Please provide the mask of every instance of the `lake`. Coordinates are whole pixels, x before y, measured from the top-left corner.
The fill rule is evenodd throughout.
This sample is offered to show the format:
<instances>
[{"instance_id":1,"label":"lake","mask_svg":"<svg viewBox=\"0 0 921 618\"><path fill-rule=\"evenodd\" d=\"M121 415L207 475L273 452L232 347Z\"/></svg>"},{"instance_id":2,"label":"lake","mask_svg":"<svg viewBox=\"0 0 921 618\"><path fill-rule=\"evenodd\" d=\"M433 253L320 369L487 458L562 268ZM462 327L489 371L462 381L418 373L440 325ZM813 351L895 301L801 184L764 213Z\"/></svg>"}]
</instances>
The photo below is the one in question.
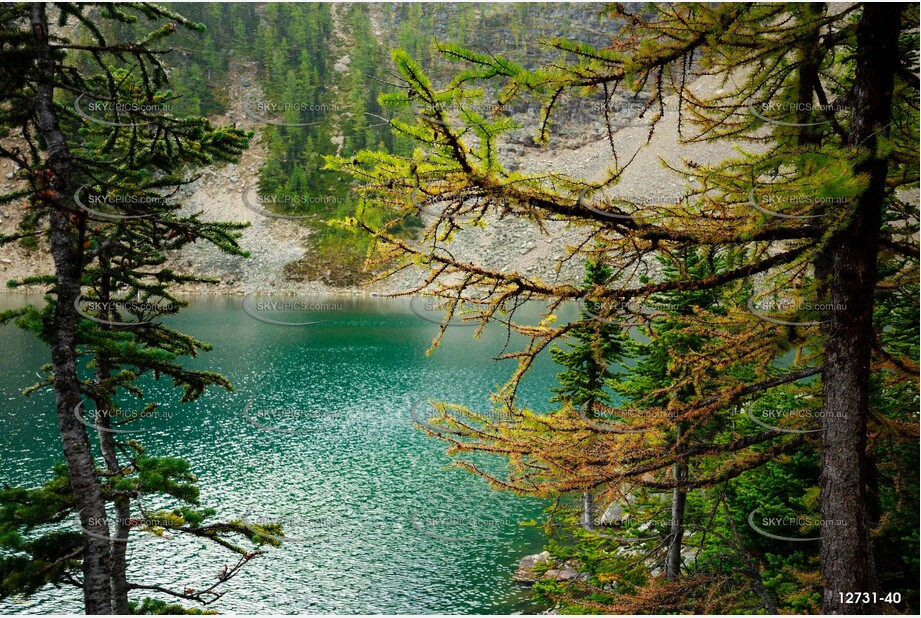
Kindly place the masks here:
<instances>
[{"instance_id":1,"label":"lake","mask_svg":"<svg viewBox=\"0 0 921 618\"><path fill-rule=\"evenodd\" d=\"M494 324L477 340L473 326L452 325L441 347L428 357L425 352L437 330L438 309L401 299L339 296L308 299L311 325L291 326L305 315L294 305L278 309L257 298L198 298L166 323L213 345L215 349L186 365L220 372L232 380L235 392L212 389L195 403L181 404L169 384L143 380L148 400L160 403L158 414L127 426L152 455L180 456L190 461L202 491L201 504L216 508L220 517L280 521L290 541L251 561L212 608L224 613L536 613L526 588L510 579L521 556L542 551L541 529L518 524L541 517L547 502L491 491L483 480L450 465L443 445L412 426L411 409L426 417L428 397L487 409L489 393L513 373L514 361L495 361L507 341L504 327ZM36 371L50 359L47 347L29 334L9 325L0 328L2 342L0 433L0 483L35 487L48 478L51 465L62 458L51 392L46 390L24 399L19 392L36 380ZM233 553L189 538L158 539L138 533L129 544L130 580L179 588L206 588L226 564L236 562ZM63 613L83 611L79 590L47 588L31 598L0 602L0 613ZM548 400L560 368L546 355L541 356L520 391L520 399L538 410L551 409ZM41 298L0 294L0 308L15 307ZM521 340L512 336L510 349L520 349ZM139 403L124 399L121 406L139 408ZM521 310L536 316L536 307Z\"/></svg>"}]
</instances>

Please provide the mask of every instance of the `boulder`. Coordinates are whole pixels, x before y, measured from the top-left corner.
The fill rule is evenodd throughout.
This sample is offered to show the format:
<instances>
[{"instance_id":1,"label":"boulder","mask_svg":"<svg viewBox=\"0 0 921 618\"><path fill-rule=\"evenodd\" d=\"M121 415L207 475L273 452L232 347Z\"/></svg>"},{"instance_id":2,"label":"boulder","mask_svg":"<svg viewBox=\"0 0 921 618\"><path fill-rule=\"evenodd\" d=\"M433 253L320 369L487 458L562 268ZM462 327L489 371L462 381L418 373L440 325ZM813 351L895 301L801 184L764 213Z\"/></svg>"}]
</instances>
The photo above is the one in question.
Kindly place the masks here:
<instances>
[{"instance_id":1,"label":"boulder","mask_svg":"<svg viewBox=\"0 0 921 618\"><path fill-rule=\"evenodd\" d=\"M624 509L620 504L613 502L607 506L597 522L598 525L607 526L612 526L622 525L624 518Z\"/></svg>"},{"instance_id":2,"label":"boulder","mask_svg":"<svg viewBox=\"0 0 921 618\"><path fill-rule=\"evenodd\" d=\"M552 559L548 551L544 551L538 554L529 555L522 558L516 571L513 577L516 581L532 583L538 581L539 577L535 572L535 568L552 561Z\"/></svg>"},{"instance_id":3,"label":"boulder","mask_svg":"<svg viewBox=\"0 0 921 618\"><path fill-rule=\"evenodd\" d=\"M541 578L561 582L580 580L584 574L575 569L567 564L563 564L560 568L552 568L547 570Z\"/></svg>"},{"instance_id":4,"label":"boulder","mask_svg":"<svg viewBox=\"0 0 921 618\"><path fill-rule=\"evenodd\" d=\"M527 583L533 583L540 580L550 580L559 582L574 581L585 581L589 575L577 569L581 565L576 561L555 561L547 550L540 553L526 556L520 562L518 568L513 576L514 580ZM551 567L543 571L547 566Z\"/></svg>"}]
</instances>

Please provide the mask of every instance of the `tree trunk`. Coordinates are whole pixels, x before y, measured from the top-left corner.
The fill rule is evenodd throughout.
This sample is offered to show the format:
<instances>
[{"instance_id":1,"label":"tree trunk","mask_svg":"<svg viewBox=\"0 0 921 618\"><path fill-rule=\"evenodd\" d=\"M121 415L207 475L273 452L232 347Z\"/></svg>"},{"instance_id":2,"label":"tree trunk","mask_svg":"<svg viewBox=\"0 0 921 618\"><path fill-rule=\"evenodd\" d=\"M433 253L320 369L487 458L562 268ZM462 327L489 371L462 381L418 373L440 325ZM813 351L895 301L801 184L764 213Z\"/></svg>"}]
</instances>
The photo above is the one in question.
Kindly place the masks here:
<instances>
[{"instance_id":1,"label":"tree trunk","mask_svg":"<svg viewBox=\"0 0 921 618\"><path fill-rule=\"evenodd\" d=\"M116 520L113 525L114 532L112 541L110 545L111 575L112 613L122 615L131 614L128 601L127 562L127 549L130 527L128 523L131 516L129 496L120 496L115 499L115 508ZM108 414L98 414L96 424L104 430L98 431L101 447L109 472L114 473L119 469L114 434L103 429L111 429L111 420Z\"/></svg>"},{"instance_id":2,"label":"tree trunk","mask_svg":"<svg viewBox=\"0 0 921 618\"><path fill-rule=\"evenodd\" d=\"M581 520L582 518L582 527L587 530L592 530L594 527L594 507L592 491L583 491L583 502Z\"/></svg>"},{"instance_id":3,"label":"tree trunk","mask_svg":"<svg viewBox=\"0 0 921 618\"><path fill-rule=\"evenodd\" d=\"M57 417L72 490L83 528L91 534L84 534L83 569L83 583L85 610L87 614L111 614L109 532L104 502L97 476L94 458L84 426L76 417L75 409L82 402L76 364L76 325L78 317L74 304L79 298L82 268L82 254L69 213L60 207L61 202L72 199L74 189L71 180L71 156L60 128L53 104L55 65L49 46L46 7L43 3L32 3L31 22L37 70L37 86L34 111L37 127L47 147L47 164L53 173L51 188L57 192L56 203L50 214L50 245L57 278L51 351Z\"/></svg>"},{"instance_id":4,"label":"tree trunk","mask_svg":"<svg viewBox=\"0 0 921 618\"><path fill-rule=\"evenodd\" d=\"M841 593L879 591L869 533L867 513L866 462L867 427L874 291L877 279L877 253L888 162L876 157L876 134L890 123L894 75L898 60L897 49L902 5L866 3L858 26L855 74L849 142L862 150L854 172L868 176L869 184L858 200L851 221L831 238L816 267L828 300L843 309L829 312L821 326L825 341L823 381L823 431L821 492L822 526L821 568L825 584L823 614L877 614L881 606L872 602L845 603Z\"/></svg>"},{"instance_id":5,"label":"tree trunk","mask_svg":"<svg viewBox=\"0 0 921 618\"><path fill-rule=\"evenodd\" d=\"M127 547L130 528L128 522L131 516L130 509L130 496L120 496L115 499L115 508L116 520L113 526L114 531L113 540L110 545L112 606L112 614L126 615L131 613L128 601L127 560ZM109 453L115 453L115 442L113 433L100 431L100 439L109 472L113 471L110 461ZM98 426L106 428L111 426L108 417Z\"/></svg>"},{"instance_id":6,"label":"tree trunk","mask_svg":"<svg viewBox=\"0 0 921 618\"><path fill-rule=\"evenodd\" d=\"M594 507L593 494L591 490L583 491L582 497L583 505L582 504L581 525L585 530L590 530L594 529ZM588 385L592 392L597 389L600 378L600 372L598 366L595 362L590 362L588 369ZM587 417L594 418L594 397L590 397L584 404Z\"/></svg>"},{"instance_id":7,"label":"tree trunk","mask_svg":"<svg viewBox=\"0 0 921 618\"><path fill-rule=\"evenodd\" d=\"M130 518L130 496L119 496L114 499L116 520L112 522L113 540L110 545L112 603L114 614L129 614L127 572L127 545L130 528L128 523ZM108 431L112 427L110 411L114 403L108 395L97 396L96 402L97 408L96 421L102 454L106 464L107 472L114 474L120 470L114 433ZM110 375L109 368L105 360L97 357L97 380L103 380Z\"/></svg>"},{"instance_id":8,"label":"tree trunk","mask_svg":"<svg viewBox=\"0 0 921 618\"><path fill-rule=\"evenodd\" d=\"M824 56L820 38L821 30L813 25L813 30L801 40L797 60L798 65L797 78L797 101L796 122L801 125L797 128L797 140L800 145L817 144L821 142L824 127L820 124L822 115L812 111L817 89L821 84L820 71ZM807 24L813 24L826 14L826 4L819 2L802 5L801 9L806 16L799 18ZM810 170L804 170L807 174Z\"/></svg>"},{"instance_id":9,"label":"tree trunk","mask_svg":"<svg viewBox=\"0 0 921 618\"><path fill-rule=\"evenodd\" d=\"M681 552L683 545L684 523L687 495L685 486L688 476L688 463L686 458L675 462L673 469L673 475L676 484L672 492L672 502L669 543L666 561L666 578L671 581L679 580L681 564ZM677 427L676 443L680 443L682 436L682 428L680 423Z\"/></svg>"},{"instance_id":10,"label":"tree trunk","mask_svg":"<svg viewBox=\"0 0 921 618\"><path fill-rule=\"evenodd\" d=\"M114 539L111 543L111 584L113 613L122 615L131 614L128 599L127 564L127 548L130 529L129 523L130 515L130 496L119 496L114 499L116 519L113 525ZM115 406L110 392L101 390L101 384L111 376L111 369L109 361L104 355L96 354L96 380L98 389L95 400L97 409L96 420L101 451L109 474L117 474L121 468L117 455L116 434L112 432L111 412ZM110 276L103 275L100 285L100 299L103 307L109 307L111 288ZM108 269L109 264L105 257L100 257L100 268L104 271ZM102 319L111 320L108 310L103 310ZM110 325L101 323L100 328L106 330L112 329Z\"/></svg>"}]
</instances>

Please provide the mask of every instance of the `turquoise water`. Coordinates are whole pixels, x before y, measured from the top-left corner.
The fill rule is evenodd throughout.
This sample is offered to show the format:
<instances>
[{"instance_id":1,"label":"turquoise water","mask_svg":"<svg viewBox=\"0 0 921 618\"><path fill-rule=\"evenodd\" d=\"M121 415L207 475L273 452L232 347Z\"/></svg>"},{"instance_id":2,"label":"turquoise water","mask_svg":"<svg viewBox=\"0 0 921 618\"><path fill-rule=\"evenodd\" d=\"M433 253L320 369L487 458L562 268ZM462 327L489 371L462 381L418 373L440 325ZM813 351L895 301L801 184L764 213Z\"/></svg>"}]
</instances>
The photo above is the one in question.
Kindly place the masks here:
<instances>
[{"instance_id":1,"label":"turquoise water","mask_svg":"<svg viewBox=\"0 0 921 618\"><path fill-rule=\"evenodd\" d=\"M305 312L245 312L239 298L197 299L169 324L214 345L214 350L187 364L222 373L232 380L236 391L210 390L197 402L181 405L167 383L146 382L148 399L159 403L160 416L143 419L129 426L151 454L188 458L200 480L202 504L215 507L221 517L281 521L291 541L250 562L222 599L209 607L222 612L279 613L497 613L538 611L525 588L510 579L521 556L542 550L539 530L518 524L541 516L545 502L492 491L481 478L450 468L444 445L413 428L409 414L415 403L433 398L485 408L489 392L512 374L515 362L494 360L507 343L503 326L492 326L477 340L472 327L452 326L442 346L429 357L424 353L437 329L426 309L403 300L356 297L313 298L308 302L326 304L327 311L310 310L311 326L283 326L260 321L259 315L279 321L301 321ZM48 360L48 349L29 334L9 325L0 328L3 350L0 371L0 483L34 486L46 479L51 465L62 458L50 391L23 398L19 392L36 380L35 371ZM219 548L190 539L151 540L140 535L129 546L131 581L181 588L205 588L234 556ZM48 588L31 598L0 603L0 612L61 613L81 611L79 590ZM559 369L548 356L541 357L520 393L521 400L543 410ZM7 308L40 299L0 295L0 307ZM139 407L136 402L122 402L124 408ZM510 350L522 343L512 337ZM427 416L424 402L416 410ZM499 470L502 462L486 462Z\"/></svg>"}]
</instances>

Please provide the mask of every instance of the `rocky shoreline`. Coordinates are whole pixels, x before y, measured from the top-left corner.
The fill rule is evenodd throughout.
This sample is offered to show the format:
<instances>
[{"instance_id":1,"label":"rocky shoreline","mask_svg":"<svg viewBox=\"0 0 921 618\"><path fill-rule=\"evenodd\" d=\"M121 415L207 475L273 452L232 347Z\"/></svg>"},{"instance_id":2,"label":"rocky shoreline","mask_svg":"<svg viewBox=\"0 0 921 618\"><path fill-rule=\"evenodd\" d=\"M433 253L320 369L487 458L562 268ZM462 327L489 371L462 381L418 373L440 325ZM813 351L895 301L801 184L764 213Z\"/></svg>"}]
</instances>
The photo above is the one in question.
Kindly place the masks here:
<instances>
[{"instance_id":1,"label":"rocky shoreline","mask_svg":"<svg viewBox=\"0 0 921 618\"><path fill-rule=\"evenodd\" d=\"M558 582L579 581L585 581L590 577L589 573L581 571L582 567L578 560L561 561L553 558L547 550L537 554L528 555L522 558L513 577L515 581L530 584L543 580L549 580Z\"/></svg>"}]
</instances>

